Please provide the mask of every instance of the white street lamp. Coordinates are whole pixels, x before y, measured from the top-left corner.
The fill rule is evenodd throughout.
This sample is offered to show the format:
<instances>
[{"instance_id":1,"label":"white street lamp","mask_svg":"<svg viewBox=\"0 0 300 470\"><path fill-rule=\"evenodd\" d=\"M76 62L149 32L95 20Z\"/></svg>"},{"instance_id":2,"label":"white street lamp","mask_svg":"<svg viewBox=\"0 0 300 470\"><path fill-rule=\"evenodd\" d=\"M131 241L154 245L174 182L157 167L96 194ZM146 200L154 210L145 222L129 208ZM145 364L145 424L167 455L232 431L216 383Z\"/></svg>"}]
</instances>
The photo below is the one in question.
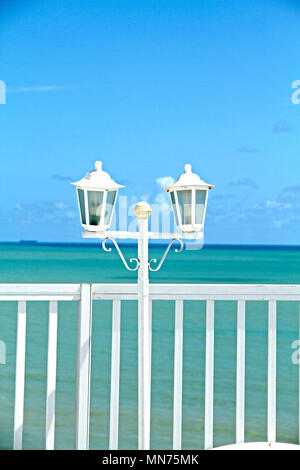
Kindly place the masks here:
<instances>
[{"instance_id":1,"label":"white street lamp","mask_svg":"<svg viewBox=\"0 0 300 470\"><path fill-rule=\"evenodd\" d=\"M165 189L170 193L170 196L176 224L179 230L183 232L196 232L203 229L207 204L208 190L214 186L201 180L199 176L191 171L191 164L186 164L184 168L185 172L177 180L174 184Z\"/></svg>"},{"instance_id":2,"label":"white street lamp","mask_svg":"<svg viewBox=\"0 0 300 470\"><path fill-rule=\"evenodd\" d=\"M138 298L138 338L139 348L138 352L139 408L139 449L146 450L150 448L150 412L151 404L150 400L151 376L151 315L149 306L150 301L149 271L159 271L172 245L176 241L180 242L180 247L174 251L180 252L183 248L183 239L194 240L202 240L208 190L213 186L202 181L199 176L191 172L191 165L185 165L185 173L171 186L167 190L170 194L173 209L177 226L180 231L173 233L162 233L148 232L148 220L151 213L151 206L146 202L141 202L135 205L135 213L138 220L138 232L120 231L107 231L110 225L118 190L122 186L113 181L109 175L103 171L101 162L96 162L94 171L90 172L82 179L74 184L77 190L79 208L81 217L81 223L85 230L81 235L85 238L103 238L102 244L104 251L111 251L111 248L106 246L106 241L111 240L116 248L125 267L131 271L138 270L137 294ZM138 239L138 258L133 258L128 261L136 264L130 266L125 259L118 244L116 239ZM149 239L171 239L159 263L156 259L149 259Z\"/></svg>"},{"instance_id":3,"label":"white street lamp","mask_svg":"<svg viewBox=\"0 0 300 470\"><path fill-rule=\"evenodd\" d=\"M112 217L117 197L118 189L124 187L124 186L118 184L112 179L108 173L102 170L102 161L95 161L95 170L90 172L83 178L77 182L71 184L75 185L77 189L77 194L82 226L89 231L98 231L102 232L110 227Z\"/></svg>"}]
</instances>

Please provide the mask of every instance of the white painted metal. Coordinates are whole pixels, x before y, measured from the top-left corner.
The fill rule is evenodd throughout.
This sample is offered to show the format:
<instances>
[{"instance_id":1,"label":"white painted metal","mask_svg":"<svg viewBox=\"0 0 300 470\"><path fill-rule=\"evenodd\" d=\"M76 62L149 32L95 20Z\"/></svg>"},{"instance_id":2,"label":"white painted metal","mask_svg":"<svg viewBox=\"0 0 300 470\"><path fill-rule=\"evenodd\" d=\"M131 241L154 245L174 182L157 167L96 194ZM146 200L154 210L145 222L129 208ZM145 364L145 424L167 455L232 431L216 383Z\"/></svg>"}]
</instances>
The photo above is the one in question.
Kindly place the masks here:
<instances>
[{"instance_id":1,"label":"white painted metal","mask_svg":"<svg viewBox=\"0 0 300 470\"><path fill-rule=\"evenodd\" d=\"M150 353L149 351L150 359L150 401L151 399L151 385L152 367L152 302L153 301L149 300L149 340L149 345Z\"/></svg>"},{"instance_id":2,"label":"white painted metal","mask_svg":"<svg viewBox=\"0 0 300 470\"><path fill-rule=\"evenodd\" d=\"M133 258L129 259L129 265L127 262L117 242L114 238L105 238L102 242L102 248L107 252L111 252L112 248L106 246L106 242L110 240L112 242L116 249L126 269L130 271L136 271L139 267L140 264L138 259L137 258Z\"/></svg>"},{"instance_id":3,"label":"white painted metal","mask_svg":"<svg viewBox=\"0 0 300 470\"><path fill-rule=\"evenodd\" d=\"M90 380L91 358L91 343L92 321L91 296L91 284L81 284L81 299L78 308L77 345L76 387L75 434L75 450L87 450L89 443L89 425L90 403Z\"/></svg>"},{"instance_id":4,"label":"white painted metal","mask_svg":"<svg viewBox=\"0 0 300 470\"><path fill-rule=\"evenodd\" d=\"M86 224L81 224L85 227L90 227L90 217L88 201L88 194L87 189L84 189L84 204L85 208ZM79 209L81 215L81 211L80 206L79 204ZM78 199L79 201L79 196ZM81 218L82 220L82 215Z\"/></svg>"},{"instance_id":5,"label":"white painted metal","mask_svg":"<svg viewBox=\"0 0 300 470\"><path fill-rule=\"evenodd\" d=\"M245 420L244 416L245 412L245 300L240 300L237 304L237 356L236 379L236 443L244 443L244 426Z\"/></svg>"},{"instance_id":6,"label":"white painted metal","mask_svg":"<svg viewBox=\"0 0 300 470\"><path fill-rule=\"evenodd\" d=\"M94 170L89 172L87 175L77 182L71 184L75 186L77 191L80 189L84 191L84 198L86 218L86 223L82 223L82 216L81 218L81 223L84 228L90 231L104 231L110 227L112 213L107 223L104 223L104 216L106 209L107 195L109 191L116 191L116 196L112 210L114 209L118 191L118 189L125 186L120 185L113 180L107 172L103 171L101 161L96 161ZM98 226L90 225L89 208L89 204L88 195L89 191L101 191L103 194L103 198L101 206L101 214ZM81 215L81 209L78 198L79 211Z\"/></svg>"},{"instance_id":7,"label":"white painted metal","mask_svg":"<svg viewBox=\"0 0 300 470\"><path fill-rule=\"evenodd\" d=\"M259 285L251 284L247 285L229 284L150 284L150 300L238 300L273 300L300 301L300 285ZM132 300L137 298L137 284L93 284L93 298L98 300L105 299L117 299ZM0 290L0 300L1 298L1 288Z\"/></svg>"},{"instance_id":8,"label":"white painted metal","mask_svg":"<svg viewBox=\"0 0 300 470\"><path fill-rule=\"evenodd\" d=\"M233 444L217 447L212 450L219 451L219 450L224 451L236 451L234 450L241 451L266 451L273 450L278 451L278 450L282 451L291 450L300 450L300 446L296 444L282 443L278 442L274 443L270 442L248 442L240 444Z\"/></svg>"},{"instance_id":9,"label":"white painted metal","mask_svg":"<svg viewBox=\"0 0 300 470\"><path fill-rule=\"evenodd\" d=\"M19 301L24 300L29 301L34 301L63 300L67 301L76 300L80 300L80 284L11 284L6 284L0 284L0 301L8 300Z\"/></svg>"},{"instance_id":10,"label":"white painted metal","mask_svg":"<svg viewBox=\"0 0 300 470\"><path fill-rule=\"evenodd\" d=\"M175 219L175 221L177 228L181 226L182 226L182 219L179 207L179 203L177 193L177 191L174 191L173 194L174 194L175 206L175 208L172 202L172 206ZM177 222L178 220L178 223L176 223Z\"/></svg>"},{"instance_id":11,"label":"white painted metal","mask_svg":"<svg viewBox=\"0 0 300 470\"><path fill-rule=\"evenodd\" d=\"M103 239L108 237L118 239L139 239L141 233L130 231L112 231L109 230L105 231L82 231L82 238L92 238ZM167 240L175 238L176 239L194 239L203 239L203 232L148 232L148 239L165 239Z\"/></svg>"},{"instance_id":12,"label":"white painted metal","mask_svg":"<svg viewBox=\"0 0 300 470\"><path fill-rule=\"evenodd\" d=\"M102 166L102 161L95 161L95 169L91 171L84 177L80 180L71 184L81 189L94 190L117 190L124 187L113 180L107 172L103 171Z\"/></svg>"},{"instance_id":13,"label":"white painted metal","mask_svg":"<svg viewBox=\"0 0 300 470\"><path fill-rule=\"evenodd\" d=\"M109 450L118 450L119 405L119 393L120 371L120 324L121 304L120 300L113 300L112 323L112 342L111 365L111 383L110 406L110 423L109 446Z\"/></svg>"},{"instance_id":14,"label":"white painted metal","mask_svg":"<svg viewBox=\"0 0 300 470\"><path fill-rule=\"evenodd\" d=\"M186 164L184 167L185 172L179 177L175 183L166 188L166 191L174 194L176 210L172 204L172 210L177 212L178 218L178 229L183 232L191 232L193 233L202 230L204 226L205 215L207 202L207 192L214 186L205 182L196 174L192 172L190 164ZM191 223L187 224L184 221L184 217L180 213L178 201L178 195L182 190L186 190L191 191ZM196 206L195 189L198 189L206 192L203 218L203 222L200 224L196 224L195 220ZM175 215L175 222L177 222L177 219Z\"/></svg>"},{"instance_id":15,"label":"white painted metal","mask_svg":"<svg viewBox=\"0 0 300 470\"><path fill-rule=\"evenodd\" d=\"M175 330L174 353L174 384L173 407L173 450L181 450L182 430L182 380L183 358L183 301L181 300L175 302Z\"/></svg>"},{"instance_id":16,"label":"white painted metal","mask_svg":"<svg viewBox=\"0 0 300 470\"><path fill-rule=\"evenodd\" d=\"M150 378L151 374L150 359L150 325L149 294L148 243L148 219L151 212L150 206L146 203L138 203L135 208L135 212L138 218L138 226L140 234L138 241L138 257L140 262L140 266L138 272L138 374L139 424L139 450L146 450L150 449L150 422L151 400L151 385Z\"/></svg>"},{"instance_id":17,"label":"white painted metal","mask_svg":"<svg viewBox=\"0 0 300 470\"><path fill-rule=\"evenodd\" d=\"M187 232L182 231L178 231L176 232L149 232L149 239L173 239L171 238L179 239L183 239L191 240L198 239L202 240L203 238L203 233L198 231L198 232L193 231Z\"/></svg>"},{"instance_id":18,"label":"white painted metal","mask_svg":"<svg viewBox=\"0 0 300 470\"><path fill-rule=\"evenodd\" d=\"M138 239L140 235L139 232L119 231L105 230L107 231L92 231L82 231L82 238L96 238L103 239L109 237L109 238L122 239Z\"/></svg>"},{"instance_id":19,"label":"white painted metal","mask_svg":"<svg viewBox=\"0 0 300 470\"><path fill-rule=\"evenodd\" d=\"M300 301L300 285L277 285L249 284L245 285L237 284L150 284L150 296L152 300L260 300L275 300ZM24 300L28 301L57 300L69 301L80 300L80 284L0 284L0 301L12 300L15 301ZM93 299L97 300L119 298L126 300L137 298L137 284L119 284L93 284Z\"/></svg>"},{"instance_id":20,"label":"white painted metal","mask_svg":"<svg viewBox=\"0 0 300 470\"><path fill-rule=\"evenodd\" d=\"M276 442L276 301L272 300L273 301L269 301L268 322L268 442Z\"/></svg>"},{"instance_id":21,"label":"white painted metal","mask_svg":"<svg viewBox=\"0 0 300 470\"><path fill-rule=\"evenodd\" d=\"M205 370L205 418L204 441L204 449L211 449L213 446L213 396L214 370L214 300L208 300L206 306L206 347Z\"/></svg>"},{"instance_id":22,"label":"white painted metal","mask_svg":"<svg viewBox=\"0 0 300 470\"><path fill-rule=\"evenodd\" d=\"M56 385L57 348L57 334L58 316L57 301L49 301L49 314L48 337L48 355L47 378L46 414L46 421L45 444L46 450L54 450L55 430L55 407Z\"/></svg>"},{"instance_id":23,"label":"white painted metal","mask_svg":"<svg viewBox=\"0 0 300 470\"><path fill-rule=\"evenodd\" d=\"M170 191L180 189L188 189L192 188L203 189L210 189L215 186L210 184L209 184L202 180L201 179L197 174L192 172L192 168L191 164L185 164L184 167L184 173L179 176L175 183L166 188L166 191Z\"/></svg>"},{"instance_id":24,"label":"white painted metal","mask_svg":"<svg viewBox=\"0 0 300 470\"><path fill-rule=\"evenodd\" d=\"M137 300L138 293L138 289L137 284L93 284L93 300Z\"/></svg>"},{"instance_id":25,"label":"white painted metal","mask_svg":"<svg viewBox=\"0 0 300 470\"><path fill-rule=\"evenodd\" d=\"M153 258L149 260L148 266L150 271L154 272L159 271L164 262L165 259L172 245L176 240L175 239L172 239L165 250L159 262L158 261L156 258ZM180 252L183 250L184 246L182 240L177 240L179 242L180 246L180 247L175 249L175 252ZM156 264L153 266L151 266L152 263Z\"/></svg>"},{"instance_id":26,"label":"white painted metal","mask_svg":"<svg viewBox=\"0 0 300 470\"><path fill-rule=\"evenodd\" d=\"M77 204L79 209L80 217L80 221L82 225L83 223L83 214L81 210L80 203L79 195L79 191L80 190L76 189L76 194ZM84 205L86 209L85 195L85 191L84 193Z\"/></svg>"},{"instance_id":27,"label":"white painted metal","mask_svg":"<svg viewBox=\"0 0 300 470\"><path fill-rule=\"evenodd\" d=\"M24 398L25 376L25 366L26 344L26 302L19 300L18 305L17 339L16 362L15 396L14 419L14 442L13 446L14 450L22 450L23 430L24 408Z\"/></svg>"},{"instance_id":28,"label":"white painted metal","mask_svg":"<svg viewBox=\"0 0 300 470\"><path fill-rule=\"evenodd\" d=\"M195 228L196 224L196 191L194 187L192 190L192 224ZM202 224L201 224L202 226L204 225Z\"/></svg>"},{"instance_id":29,"label":"white painted metal","mask_svg":"<svg viewBox=\"0 0 300 470\"><path fill-rule=\"evenodd\" d=\"M251 284L247 285L239 284L150 284L150 298L153 300L227 300L282 300L291 301L300 300L300 285L275 285Z\"/></svg>"},{"instance_id":30,"label":"white painted metal","mask_svg":"<svg viewBox=\"0 0 300 470\"><path fill-rule=\"evenodd\" d=\"M300 445L300 358L298 355L298 441ZM299 330L298 335L299 333L299 343L300 341L300 302L298 305L298 314Z\"/></svg>"},{"instance_id":31,"label":"white painted metal","mask_svg":"<svg viewBox=\"0 0 300 470\"><path fill-rule=\"evenodd\" d=\"M111 293L111 294L104 295L106 294L96 295L95 298L93 296L93 300L137 300L137 295L133 294L127 294L129 295L124 294L120 294L116 293L116 294Z\"/></svg>"},{"instance_id":32,"label":"white painted metal","mask_svg":"<svg viewBox=\"0 0 300 470\"><path fill-rule=\"evenodd\" d=\"M100 224L104 224L105 213L106 209L107 197L107 191L104 191L102 205L101 209ZM108 223L106 226L107 227L109 227ZM103 227L102 229L103 231L104 225L102 225L102 226ZM99 226L101 227L101 225Z\"/></svg>"},{"instance_id":33,"label":"white painted metal","mask_svg":"<svg viewBox=\"0 0 300 470\"><path fill-rule=\"evenodd\" d=\"M57 300L79 300L78 324L75 449L88 449L91 348L91 328L92 322L91 301L101 299L113 299L113 309L110 439L110 448L115 449L118 445L120 350L120 301L134 299L139 301L139 449L149 449L150 443L151 367L152 315L152 300L176 300L175 321L174 378L174 398L173 449L181 449L182 393L183 300L206 300L206 348L205 371L205 449L213 448L213 399L214 357L214 300L238 300L237 317L237 365L236 388L236 440L238 444L244 441L245 387L245 300L269 300L268 325L268 442L276 441L276 300L300 300L300 285L227 285L149 284L147 264L148 258L147 228L148 219L140 219L139 224L141 236L139 240L139 257L145 269L140 270L138 284L16 284L0 284L0 300L18 300L18 317L15 398L14 425L14 449L22 449L24 402L26 331L26 300L49 300L48 363L46 421L46 449L54 449L57 327ZM299 336L300 334L300 304L299 306ZM300 384L300 365L299 367L299 386Z\"/></svg>"}]
</instances>

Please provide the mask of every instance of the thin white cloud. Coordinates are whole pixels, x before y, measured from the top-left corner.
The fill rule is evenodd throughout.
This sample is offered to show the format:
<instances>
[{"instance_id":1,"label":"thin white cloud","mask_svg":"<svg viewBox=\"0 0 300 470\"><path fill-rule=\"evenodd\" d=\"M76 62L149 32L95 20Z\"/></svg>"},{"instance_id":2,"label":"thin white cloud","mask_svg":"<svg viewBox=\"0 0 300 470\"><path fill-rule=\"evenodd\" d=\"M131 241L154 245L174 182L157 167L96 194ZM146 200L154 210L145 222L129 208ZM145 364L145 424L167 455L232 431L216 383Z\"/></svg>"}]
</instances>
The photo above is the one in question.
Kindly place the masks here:
<instances>
[{"instance_id":1,"label":"thin white cloud","mask_svg":"<svg viewBox=\"0 0 300 470\"><path fill-rule=\"evenodd\" d=\"M170 176L166 176L164 177L160 177L156 179L156 182L160 187L164 189L169 186L173 184L176 181Z\"/></svg>"},{"instance_id":2,"label":"thin white cloud","mask_svg":"<svg viewBox=\"0 0 300 470\"><path fill-rule=\"evenodd\" d=\"M66 204L60 201L61 202L57 202L55 205L55 208L61 210L65 209L67 208Z\"/></svg>"},{"instance_id":3,"label":"thin white cloud","mask_svg":"<svg viewBox=\"0 0 300 470\"><path fill-rule=\"evenodd\" d=\"M13 210L8 214L8 220L14 220L16 216L15 211L18 211L20 219L20 224L25 225L40 223L54 223L60 225L66 222L66 220L71 221L76 218L76 212L73 208L61 201L55 202L57 203L49 202L29 203L26 204L18 202L15 206Z\"/></svg>"},{"instance_id":4,"label":"thin white cloud","mask_svg":"<svg viewBox=\"0 0 300 470\"><path fill-rule=\"evenodd\" d=\"M273 209L283 210L292 208L292 205L289 203L285 203L279 202L275 200L268 200L265 202L265 206L268 208Z\"/></svg>"},{"instance_id":5,"label":"thin white cloud","mask_svg":"<svg viewBox=\"0 0 300 470\"><path fill-rule=\"evenodd\" d=\"M71 87L55 85L42 85L44 86L39 86L23 87L12 89L7 90L8 93L27 93L38 92L42 93L58 91L65 91L70 90L73 88Z\"/></svg>"}]
</instances>

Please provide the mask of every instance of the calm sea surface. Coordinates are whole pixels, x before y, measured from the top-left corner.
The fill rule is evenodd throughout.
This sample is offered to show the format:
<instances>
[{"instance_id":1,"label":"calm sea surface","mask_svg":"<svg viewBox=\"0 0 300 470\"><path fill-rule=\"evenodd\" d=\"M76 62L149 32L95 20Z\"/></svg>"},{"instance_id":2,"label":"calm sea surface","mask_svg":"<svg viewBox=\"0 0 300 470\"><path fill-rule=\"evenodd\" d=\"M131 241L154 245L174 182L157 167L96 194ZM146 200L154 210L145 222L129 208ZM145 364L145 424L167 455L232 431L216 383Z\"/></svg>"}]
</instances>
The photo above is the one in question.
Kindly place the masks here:
<instances>
[{"instance_id":1,"label":"calm sea surface","mask_svg":"<svg viewBox=\"0 0 300 470\"><path fill-rule=\"evenodd\" d=\"M276 247L211 247L198 251L186 251L179 253L170 253L161 271L151 274L151 282L196 283L300 283L300 248ZM136 274L126 271L114 250L110 253L103 252L100 246L42 245L29 246L25 245L0 244L0 283L136 282ZM172 445L174 302L154 301L153 306L152 398L151 447L158 449L170 449ZM184 303L184 324L183 449L203 449L204 407L205 322L205 302L190 301ZM46 302L28 302L24 432L24 449L42 449L44 445L47 348L48 306ZM235 441L236 302L216 302L215 325L214 442L215 446ZM246 304L246 408L245 421L247 441L267 440L267 302L252 302ZM299 337L298 302L279 302L277 318L278 331L277 388L277 441L297 442L298 404L298 367L291 362L292 342ZM90 449L108 449L111 333L111 301L94 301L93 311L92 374ZM58 349L55 446L59 449L73 448L75 395L76 347L76 302L59 302ZM121 332L120 420L120 449L137 448L137 303L128 301L122 303ZM0 302L0 340L6 343L6 365L0 365L0 449L12 448L14 399L17 302ZM156 247L150 249L152 257L160 258L164 248ZM135 248L127 246L124 250L128 258L136 255Z\"/></svg>"}]
</instances>

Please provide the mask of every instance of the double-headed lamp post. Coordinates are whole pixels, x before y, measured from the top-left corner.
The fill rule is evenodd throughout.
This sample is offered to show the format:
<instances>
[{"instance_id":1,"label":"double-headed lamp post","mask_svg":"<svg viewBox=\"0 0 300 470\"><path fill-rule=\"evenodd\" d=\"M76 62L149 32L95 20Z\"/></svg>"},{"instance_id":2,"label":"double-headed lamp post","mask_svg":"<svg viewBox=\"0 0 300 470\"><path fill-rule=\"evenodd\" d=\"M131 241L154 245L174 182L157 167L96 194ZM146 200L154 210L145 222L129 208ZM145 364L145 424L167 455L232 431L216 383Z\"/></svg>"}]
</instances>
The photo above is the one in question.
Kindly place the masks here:
<instances>
[{"instance_id":1,"label":"double-headed lamp post","mask_svg":"<svg viewBox=\"0 0 300 470\"><path fill-rule=\"evenodd\" d=\"M96 161L95 170L90 172L79 181L71 184L76 186L78 202L82 226L85 230L82 234L83 238L101 238L104 251L111 251L111 248L106 246L106 241L111 240L116 248L125 267L131 271L138 270L138 338L139 422L139 449L147 451L150 447L150 418L151 366L151 326L149 295L149 271L159 271L174 241L178 241L180 245L176 252L183 251L183 239L192 240L202 240L207 203L208 191L214 186L204 182L197 174L193 173L189 164L184 165L185 171L174 184L165 189L169 192L178 231L173 233L149 232L148 227L148 220L151 213L151 206L146 202L139 202L135 207L135 214L138 220L138 231L109 231L119 188L123 187L115 182L108 173L102 170L102 162ZM118 244L115 239L138 239L138 257L130 259L128 264ZM159 263L154 259L149 259L149 239L165 239L170 241Z\"/></svg>"}]
</instances>

